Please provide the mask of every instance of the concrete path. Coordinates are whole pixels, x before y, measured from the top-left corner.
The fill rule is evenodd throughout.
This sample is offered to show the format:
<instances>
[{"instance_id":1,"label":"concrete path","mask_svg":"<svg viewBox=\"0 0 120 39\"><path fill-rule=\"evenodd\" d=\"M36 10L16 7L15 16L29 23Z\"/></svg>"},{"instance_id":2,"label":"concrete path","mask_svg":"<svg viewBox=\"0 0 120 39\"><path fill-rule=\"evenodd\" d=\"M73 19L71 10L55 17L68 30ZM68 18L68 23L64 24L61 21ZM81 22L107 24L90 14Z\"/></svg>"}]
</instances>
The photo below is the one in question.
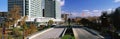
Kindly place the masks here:
<instances>
[{"instance_id":1,"label":"concrete path","mask_svg":"<svg viewBox=\"0 0 120 39\"><path fill-rule=\"evenodd\" d=\"M76 39L97 39L100 38L90 33L82 28L73 28L73 32L75 36Z\"/></svg>"},{"instance_id":2,"label":"concrete path","mask_svg":"<svg viewBox=\"0 0 120 39\"><path fill-rule=\"evenodd\" d=\"M59 39L59 37L62 33L64 29L65 28L54 28L50 30L39 35L31 39Z\"/></svg>"}]
</instances>

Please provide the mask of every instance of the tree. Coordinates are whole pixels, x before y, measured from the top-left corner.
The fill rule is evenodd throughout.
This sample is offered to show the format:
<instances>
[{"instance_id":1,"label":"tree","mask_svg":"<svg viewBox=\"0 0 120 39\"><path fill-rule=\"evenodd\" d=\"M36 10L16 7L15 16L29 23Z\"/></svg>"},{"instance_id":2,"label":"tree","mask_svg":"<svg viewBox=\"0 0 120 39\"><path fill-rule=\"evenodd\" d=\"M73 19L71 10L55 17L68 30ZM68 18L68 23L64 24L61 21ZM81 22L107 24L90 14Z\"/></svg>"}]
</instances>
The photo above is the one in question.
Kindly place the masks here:
<instances>
[{"instance_id":1,"label":"tree","mask_svg":"<svg viewBox=\"0 0 120 39\"><path fill-rule=\"evenodd\" d=\"M28 24L24 24L22 25L23 31L23 37L24 35L23 39L24 37L29 35L31 31L31 29L28 29L30 28L26 25Z\"/></svg>"},{"instance_id":2,"label":"tree","mask_svg":"<svg viewBox=\"0 0 120 39\"><path fill-rule=\"evenodd\" d=\"M29 35L29 31L30 32L28 27L26 23L22 25L23 31L22 29L23 33L23 38L28 35Z\"/></svg>"},{"instance_id":3,"label":"tree","mask_svg":"<svg viewBox=\"0 0 120 39\"><path fill-rule=\"evenodd\" d=\"M80 21L80 23L86 26L88 26L90 22L88 19L82 18Z\"/></svg>"},{"instance_id":4,"label":"tree","mask_svg":"<svg viewBox=\"0 0 120 39\"><path fill-rule=\"evenodd\" d=\"M24 16L22 20L18 23L21 23L18 25L22 26L27 23L25 22L28 17L29 16Z\"/></svg>"},{"instance_id":5,"label":"tree","mask_svg":"<svg viewBox=\"0 0 120 39\"><path fill-rule=\"evenodd\" d=\"M31 32L31 29L27 28L26 30L25 28L24 36L28 36Z\"/></svg>"},{"instance_id":6,"label":"tree","mask_svg":"<svg viewBox=\"0 0 120 39\"><path fill-rule=\"evenodd\" d=\"M12 20L10 21L14 24L11 25L17 26L15 25L17 24L19 19L21 18L20 14L20 10L21 10L20 6L16 5L14 5L12 9L11 7L11 11L10 9L9 14L7 17L8 20Z\"/></svg>"},{"instance_id":7,"label":"tree","mask_svg":"<svg viewBox=\"0 0 120 39\"><path fill-rule=\"evenodd\" d=\"M114 27L118 29L116 30L120 30L120 7L119 7L115 10L116 11L111 14L110 15L110 16L113 26L116 26Z\"/></svg>"},{"instance_id":8,"label":"tree","mask_svg":"<svg viewBox=\"0 0 120 39\"><path fill-rule=\"evenodd\" d=\"M31 33L35 33L37 30L37 28L35 24L33 23L31 23L30 26L29 30L30 28L31 30L30 34Z\"/></svg>"},{"instance_id":9,"label":"tree","mask_svg":"<svg viewBox=\"0 0 120 39\"><path fill-rule=\"evenodd\" d=\"M18 37L22 35L22 33L19 28L13 28L13 30L15 37Z\"/></svg>"},{"instance_id":10,"label":"tree","mask_svg":"<svg viewBox=\"0 0 120 39\"><path fill-rule=\"evenodd\" d=\"M81 19L77 18L73 21L75 21L75 23L80 24L80 20Z\"/></svg>"},{"instance_id":11,"label":"tree","mask_svg":"<svg viewBox=\"0 0 120 39\"><path fill-rule=\"evenodd\" d=\"M108 21L108 17L107 12L103 12L103 13L100 18L101 20L102 27L109 27L110 25Z\"/></svg>"},{"instance_id":12,"label":"tree","mask_svg":"<svg viewBox=\"0 0 120 39\"><path fill-rule=\"evenodd\" d=\"M19 19L21 18L20 13L20 9L21 9L18 5L14 5L12 9L11 7L11 9L6 17L4 25L5 25L5 28L9 28L11 25L16 26L16 24L17 24ZM17 37L19 35L18 32L19 32L17 28L16 30L14 27L13 31ZM6 35L6 34L5 33L5 35Z\"/></svg>"},{"instance_id":13,"label":"tree","mask_svg":"<svg viewBox=\"0 0 120 39\"><path fill-rule=\"evenodd\" d=\"M10 22L8 21L4 23L6 28L9 28L10 24Z\"/></svg>"},{"instance_id":14,"label":"tree","mask_svg":"<svg viewBox=\"0 0 120 39\"><path fill-rule=\"evenodd\" d=\"M69 19L68 17L68 25L70 25L71 21L70 17Z\"/></svg>"},{"instance_id":15,"label":"tree","mask_svg":"<svg viewBox=\"0 0 120 39\"><path fill-rule=\"evenodd\" d=\"M48 23L48 25L51 25L55 22L53 20L49 20Z\"/></svg>"}]
</instances>

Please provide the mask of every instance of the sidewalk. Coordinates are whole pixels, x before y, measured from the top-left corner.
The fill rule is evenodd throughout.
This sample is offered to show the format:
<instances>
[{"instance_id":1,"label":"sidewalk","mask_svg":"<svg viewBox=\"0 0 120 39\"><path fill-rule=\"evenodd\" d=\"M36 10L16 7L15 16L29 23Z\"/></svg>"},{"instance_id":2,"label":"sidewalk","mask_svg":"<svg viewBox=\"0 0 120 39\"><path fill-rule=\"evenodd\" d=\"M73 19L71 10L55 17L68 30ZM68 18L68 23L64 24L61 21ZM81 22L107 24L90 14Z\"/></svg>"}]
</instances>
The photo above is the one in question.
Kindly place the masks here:
<instances>
[{"instance_id":1,"label":"sidewalk","mask_svg":"<svg viewBox=\"0 0 120 39\"><path fill-rule=\"evenodd\" d=\"M99 38L104 39L104 37L100 35L100 33L98 31L91 29L84 27L83 28L94 35L98 36Z\"/></svg>"},{"instance_id":2,"label":"sidewalk","mask_svg":"<svg viewBox=\"0 0 120 39\"><path fill-rule=\"evenodd\" d=\"M48 31L54 29L52 28L48 28L48 29L41 31L38 32L26 37L25 39L30 39L35 38L35 37Z\"/></svg>"},{"instance_id":3,"label":"sidewalk","mask_svg":"<svg viewBox=\"0 0 120 39\"><path fill-rule=\"evenodd\" d=\"M27 39L60 39L60 35L62 34L65 29L66 28L52 28L45 30L41 32L39 32L37 33L27 37Z\"/></svg>"}]
</instances>

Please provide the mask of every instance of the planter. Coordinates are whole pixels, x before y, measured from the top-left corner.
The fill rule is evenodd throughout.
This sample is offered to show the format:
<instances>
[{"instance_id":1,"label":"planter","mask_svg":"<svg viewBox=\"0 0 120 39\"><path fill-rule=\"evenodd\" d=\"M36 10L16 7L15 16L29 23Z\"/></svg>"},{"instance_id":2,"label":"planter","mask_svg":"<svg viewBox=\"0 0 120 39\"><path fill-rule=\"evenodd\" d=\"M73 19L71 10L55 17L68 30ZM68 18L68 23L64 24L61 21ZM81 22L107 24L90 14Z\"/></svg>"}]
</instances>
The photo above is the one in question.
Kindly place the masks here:
<instances>
[{"instance_id":1,"label":"planter","mask_svg":"<svg viewBox=\"0 0 120 39\"><path fill-rule=\"evenodd\" d=\"M65 33L65 35L60 39L75 39L72 28L68 27Z\"/></svg>"}]
</instances>

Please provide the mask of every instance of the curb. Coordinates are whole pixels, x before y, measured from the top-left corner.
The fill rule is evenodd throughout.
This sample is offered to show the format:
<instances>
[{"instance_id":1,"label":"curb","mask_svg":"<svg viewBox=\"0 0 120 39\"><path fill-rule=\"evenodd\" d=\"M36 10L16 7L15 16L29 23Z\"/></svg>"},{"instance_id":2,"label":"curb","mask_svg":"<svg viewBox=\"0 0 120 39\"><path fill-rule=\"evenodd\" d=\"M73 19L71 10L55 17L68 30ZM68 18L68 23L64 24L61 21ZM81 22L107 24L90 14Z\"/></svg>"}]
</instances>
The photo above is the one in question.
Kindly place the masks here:
<instances>
[{"instance_id":1,"label":"curb","mask_svg":"<svg viewBox=\"0 0 120 39\"><path fill-rule=\"evenodd\" d=\"M75 36L75 39L79 39L78 36L78 35L75 29L73 28L72 28L74 36Z\"/></svg>"},{"instance_id":2,"label":"curb","mask_svg":"<svg viewBox=\"0 0 120 39\"><path fill-rule=\"evenodd\" d=\"M33 38L46 32L53 29L54 28L48 28L48 29L41 31L38 32L32 35L25 37L25 39L32 39Z\"/></svg>"},{"instance_id":3,"label":"curb","mask_svg":"<svg viewBox=\"0 0 120 39\"><path fill-rule=\"evenodd\" d=\"M60 36L58 37L63 37L67 29L68 28L64 28L64 29Z\"/></svg>"}]
</instances>

